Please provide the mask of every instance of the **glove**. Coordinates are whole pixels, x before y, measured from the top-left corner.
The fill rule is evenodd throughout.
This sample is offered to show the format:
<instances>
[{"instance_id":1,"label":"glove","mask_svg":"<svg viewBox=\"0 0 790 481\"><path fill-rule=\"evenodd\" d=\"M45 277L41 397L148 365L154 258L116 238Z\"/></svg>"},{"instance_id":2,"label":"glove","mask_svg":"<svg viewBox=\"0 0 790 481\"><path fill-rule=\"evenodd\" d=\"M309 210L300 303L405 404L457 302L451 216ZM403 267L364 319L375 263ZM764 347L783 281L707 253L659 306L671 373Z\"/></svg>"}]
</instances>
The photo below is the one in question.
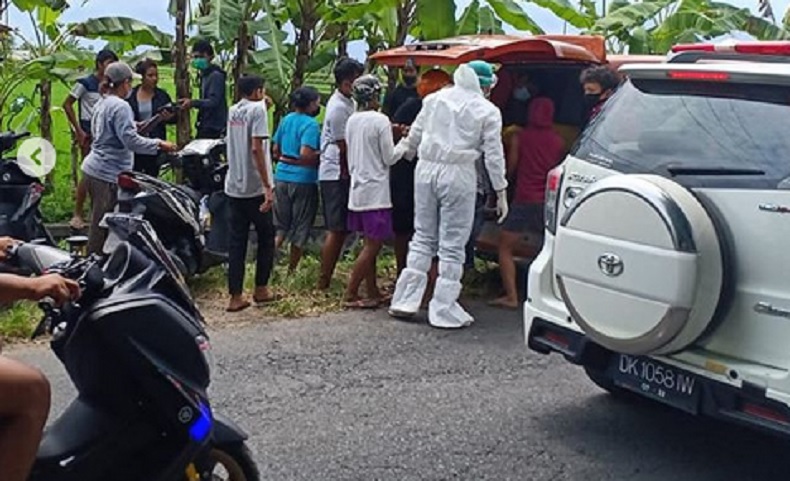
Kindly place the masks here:
<instances>
[{"instance_id":1,"label":"glove","mask_svg":"<svg viewBox=\"0 0 790 481\"><path fill-rule=\"evenodd\" d=\"M497 210L498 224L502 224L508 216L509 212L509 207L507 197L507 190L502 190L497 192Z\"/></svg>"}]
</instances>

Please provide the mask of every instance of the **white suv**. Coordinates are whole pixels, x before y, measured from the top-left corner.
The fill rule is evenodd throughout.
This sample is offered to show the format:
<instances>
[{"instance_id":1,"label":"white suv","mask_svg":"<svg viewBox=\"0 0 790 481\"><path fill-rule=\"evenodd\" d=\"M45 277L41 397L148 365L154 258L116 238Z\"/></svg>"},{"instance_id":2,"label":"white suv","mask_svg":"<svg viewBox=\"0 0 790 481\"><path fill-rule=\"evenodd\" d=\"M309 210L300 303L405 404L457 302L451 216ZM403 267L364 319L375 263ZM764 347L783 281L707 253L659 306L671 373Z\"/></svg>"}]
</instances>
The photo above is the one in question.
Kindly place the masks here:
<instances>
[{"instance_id":1,"label":"white suv","mask_svg":"<svg viewBox=\"0 0 790 481\"><path fill-rule=\"evenodd\" d=\"M718 47L703 45L676 47L676 56L666 63L622 67L627 79L584 133L568 158L548 176L545 247L530 267L525 315L525 332L529 348L542 353L559 352L569 361L583 366L593 382L610 391L632 391L694 414L704 414L766 429L790 438L790 111L790 42L754 43Z\"/></svg>"}]
</instances>

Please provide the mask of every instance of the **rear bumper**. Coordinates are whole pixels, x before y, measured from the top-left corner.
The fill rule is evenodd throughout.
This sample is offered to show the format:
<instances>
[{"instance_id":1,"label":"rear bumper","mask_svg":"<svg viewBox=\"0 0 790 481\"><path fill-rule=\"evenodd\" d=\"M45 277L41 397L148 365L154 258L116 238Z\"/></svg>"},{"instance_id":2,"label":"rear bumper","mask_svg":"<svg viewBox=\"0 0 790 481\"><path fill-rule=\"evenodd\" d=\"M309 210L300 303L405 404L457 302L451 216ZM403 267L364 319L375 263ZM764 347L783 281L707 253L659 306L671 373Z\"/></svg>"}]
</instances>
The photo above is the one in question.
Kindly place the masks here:
<instances>
[{"instance_id":1,"label":"rear bumper","mask_svg":"<svg viewBox=\"0 0 790 481\"><path fill-rule=\"evenodd\" d=\"M790 439L790 407L783 403L767 398L765 388L748 382L742 382L740 388L686 371L686 374L694 375L701 391L697 413L706 416L742 425L780 436L785 439ZM591 341L580 332L568 329L538 317L534 317L528 326L527 343L530 349L542 354L559 353L570 363L594 370L599 374L612 379L606 372L615 353Z\"/></svg>"}]
</instances>

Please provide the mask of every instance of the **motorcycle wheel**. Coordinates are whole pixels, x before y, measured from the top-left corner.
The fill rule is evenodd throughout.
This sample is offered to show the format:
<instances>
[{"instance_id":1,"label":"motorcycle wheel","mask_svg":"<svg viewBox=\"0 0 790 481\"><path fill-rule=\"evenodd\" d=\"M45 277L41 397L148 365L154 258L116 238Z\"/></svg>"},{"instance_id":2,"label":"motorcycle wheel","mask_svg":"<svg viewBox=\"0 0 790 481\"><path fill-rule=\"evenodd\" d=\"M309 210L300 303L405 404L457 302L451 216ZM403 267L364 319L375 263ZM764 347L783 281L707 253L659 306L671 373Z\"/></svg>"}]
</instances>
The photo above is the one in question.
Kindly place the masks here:
<instances>
[{"instance_id":1,"label":"motorcycle wheel","mask_svg":"<svg viewBox=\"0 0 790 481\"><path fill-rule=\"evenodd\" d=\"M244 443L231 444L216 446L209 452L206 465L211 467L211 471L201 479L205 481L260 481L260 474L249 449Z\"/></svg>"}]
</instances>

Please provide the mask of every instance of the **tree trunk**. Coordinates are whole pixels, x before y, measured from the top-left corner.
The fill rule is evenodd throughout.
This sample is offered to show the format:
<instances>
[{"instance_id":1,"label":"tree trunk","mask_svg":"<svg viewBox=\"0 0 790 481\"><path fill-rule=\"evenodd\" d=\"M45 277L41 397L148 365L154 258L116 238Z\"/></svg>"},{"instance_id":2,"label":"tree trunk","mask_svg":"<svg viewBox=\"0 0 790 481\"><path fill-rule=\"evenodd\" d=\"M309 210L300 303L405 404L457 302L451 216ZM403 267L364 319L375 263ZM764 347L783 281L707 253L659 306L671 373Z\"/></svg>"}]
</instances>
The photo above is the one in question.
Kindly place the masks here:
<instances>
[{"instance_id":1,"label":"tree trunk","mask_svg":"<svg viewBox=\"0 0 790 481\"><path fill-rule=\"evenodd\" d=\"M52 85L50 80L43 80L39 82L40 98L40 131L41 137L51 142L53 138L52 133L52 118L51 114L52 100Z\"/></svg>"},{"instance_id":2,"label":"tree trunk","mask_svg":"<svg viewBox=\"0 0 790 481\"><path fill-rule=\"evenodd\" d=\"M251 39L249 35L246 21L242 21L239 28L239 35L237 43L237 50L233 66L234 98L237 103L242 98L238 87L238 79L245 73L247 66L247 62L251 44Z\"/></svg>"},{"instance_id":3,"label":"tree trunk","mask_svg":"<svg viewBox=\"0 0 790 481\"><path fill-rule=\"evenodd\" d=\"M294 73L291 86L292 91L302 86L304 82L307 71L307 67L313 52L313 34L318 21L316 9L316 5L314 0L305 0L301 6L301 26L297 31L297 35L296 39L297 45Z\"/></svg>"},{"instance_id":4,"label":"tree trunk","mask_svg":"<svg viewBox=\"0 0 790 481\"><path fill-rule=\"evenodd\" d=\"M411 26L416 12L417 0L403 0L398 2L397 11L397 23L395 43L389 47L394 48L399 47L405 44ZM397 86L397 71L393 68L387 68L388 83L388 87L391 92Z\"/></svg>"},{"instance_id":5,"label":"tree trunk","mask_svg":"<svg viewBox=\"0 0 790 481\"><path fill-rule=\"evenodd\" d=\"M338 58L348 57L348 24L346 23L341 26L338 37L338 41L337 54Z\"/></svg>"},{"instance_id":6,"label":"tree trunk","mask_svg":"<svg viewBox=\"0 0 790 481\"><path fill-rule=\"evenodd\" d=\"M39 84L40 96L40 136L51 143L53 140L52 129L52 118L51 114L52 100L52 84L50 80L41 80ZM49 184L51 184L54 176L54 170L46 174L46 179Z\"/></svg>"},{"instance_id":7,"label":"tree trunk","mask_svg":"<svg viewBox=\"0 0 790 481\"><path fill-rule=\"evenodd\" d=\"M191 98L191 94L190 81L187 60L186 29L187 0L177 0L176 29L176 36L173 55L175 66L175 78L177 97L180 99ZM191 140L191 123L189 111L181 111L178 116L177 129L177 141L178 145L183 147Z\"/></svg>"}]
</instances>

